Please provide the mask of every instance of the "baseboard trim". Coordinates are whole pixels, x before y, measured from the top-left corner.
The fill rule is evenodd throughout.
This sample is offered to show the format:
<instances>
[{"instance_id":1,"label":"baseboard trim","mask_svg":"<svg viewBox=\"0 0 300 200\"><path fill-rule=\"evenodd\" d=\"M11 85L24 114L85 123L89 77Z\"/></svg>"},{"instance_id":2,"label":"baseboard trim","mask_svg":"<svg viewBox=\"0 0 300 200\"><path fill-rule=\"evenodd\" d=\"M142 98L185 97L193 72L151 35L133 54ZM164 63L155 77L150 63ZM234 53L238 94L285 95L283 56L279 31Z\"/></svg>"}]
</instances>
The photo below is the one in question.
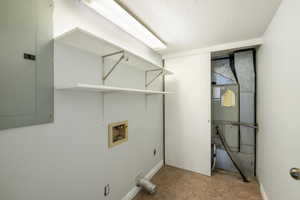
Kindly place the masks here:
<instances>
[{"instance_id":1,"label":"baseboard trim","mask_svg":"<svg viewBox=\"0 0 300 200\"><path fill-rule=\"evenodd\" d=\"M267 196L264 188L262 184L260 182L260 191L263 198L263 200L269 200Z\"/></svg>"},{"instance_id":2,"label":"baseboard trim","mask_svg":"<svg viewBox=\"0 0 300 200\"><path fill-rule=\"evenodd\" d=\"M156 165L147 173L145 177L149 179L151 179L163 166L163 160L161 161ZM124 200L131 200L139 193L140 189L141 188L134 186L136 187L134 187L121 199Z\"/></svg>"},{"instance_id":3,"label":"baseboard trim","mask_svg":"<svg viewBox=\"0 0 300 200\"><path fill-rule=\"evenodd\" d=\"M122 199L123 200L131 200L139 193L140 189L140 188L135 186L135 187L130 190Z\"/></svg>"},{"instance_id":4,"label":"baseboard trim","mask_svg":"<svg viewBox=\"0 0 300 200\"><path fill-rule=\"evenodd\" d=\"M196 173L199 174L206 176L212 177L211 176L211 170L208 172L204 172L193 169L187 168L181 166L177 166L167 163L166 164L167 166L171 166L171 167L183 170L190 172Z\"/></svg>"}]
</instances>

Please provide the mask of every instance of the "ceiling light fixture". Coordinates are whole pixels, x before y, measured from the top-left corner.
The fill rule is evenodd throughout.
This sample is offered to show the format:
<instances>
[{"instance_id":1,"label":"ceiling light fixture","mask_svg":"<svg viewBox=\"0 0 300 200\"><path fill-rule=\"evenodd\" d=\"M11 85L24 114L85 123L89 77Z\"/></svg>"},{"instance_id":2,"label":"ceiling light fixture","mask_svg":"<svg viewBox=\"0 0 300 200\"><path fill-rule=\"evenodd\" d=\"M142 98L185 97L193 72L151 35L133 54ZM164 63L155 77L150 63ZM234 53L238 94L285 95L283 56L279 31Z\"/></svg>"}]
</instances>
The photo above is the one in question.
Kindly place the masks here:
<instances>
[{"instance_id":1,"label":"ceiling light fixture","mask_svg":"<svg viewBox=\"0 0 300 200\"><path fill-rule=\"evenodd\" d=\"M82 3L91 8L104 17L121 28L125 31L144 43L151 48L155 50L161 50L166 48L166 45L158 38L132 16L117 3L113 0L81 0Z\"/></svg>"}]
</instances>

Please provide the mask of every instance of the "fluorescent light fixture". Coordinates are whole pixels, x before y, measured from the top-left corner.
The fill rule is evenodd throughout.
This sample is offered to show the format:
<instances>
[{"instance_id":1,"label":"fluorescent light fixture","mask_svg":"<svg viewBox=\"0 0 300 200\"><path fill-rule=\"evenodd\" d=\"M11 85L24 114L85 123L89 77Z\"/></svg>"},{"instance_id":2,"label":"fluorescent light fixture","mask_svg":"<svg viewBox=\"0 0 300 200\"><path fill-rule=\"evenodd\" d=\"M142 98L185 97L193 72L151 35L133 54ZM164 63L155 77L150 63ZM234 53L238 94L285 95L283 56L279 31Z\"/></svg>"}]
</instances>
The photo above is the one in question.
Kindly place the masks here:
<instances>
[{"instance_id":1,"label":"fluorescent light fixture","mask_svg":"<svg viewBox=\"0 0 300 200\"><path fill-rule=\"evenodd\" d=\"M91 8L101 15L109 20L121 28L125 31L144 43L151 48L155 50L161 50L166 48L166 45L160 40L144 26L140 23L132 16L117 3L113 0L81 0L85 5Z\"/></svg>"}]
</instances>

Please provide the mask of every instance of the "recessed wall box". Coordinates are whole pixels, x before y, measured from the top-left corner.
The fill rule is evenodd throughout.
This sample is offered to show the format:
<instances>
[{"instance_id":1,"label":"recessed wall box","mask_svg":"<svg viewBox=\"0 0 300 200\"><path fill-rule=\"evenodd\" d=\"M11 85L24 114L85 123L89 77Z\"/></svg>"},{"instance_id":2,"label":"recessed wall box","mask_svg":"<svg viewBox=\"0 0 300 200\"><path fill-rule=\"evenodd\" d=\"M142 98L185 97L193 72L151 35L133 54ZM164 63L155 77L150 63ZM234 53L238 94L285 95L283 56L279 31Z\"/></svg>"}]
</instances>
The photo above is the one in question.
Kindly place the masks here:
<instances>
[{"instance_id":1,"label":"recessed wall box","mask_svg":"<svg viewBox=\"0 0 300 200\"><path fill-rule=\"evenodd\" d=\"M108 140L109 138L108 144L109 148L113 147L122 143L128 141L128 121L121 121L123 122L118 122L109 124L108 129L108 137L109 135Z\"/></svg>"}]
</instances>

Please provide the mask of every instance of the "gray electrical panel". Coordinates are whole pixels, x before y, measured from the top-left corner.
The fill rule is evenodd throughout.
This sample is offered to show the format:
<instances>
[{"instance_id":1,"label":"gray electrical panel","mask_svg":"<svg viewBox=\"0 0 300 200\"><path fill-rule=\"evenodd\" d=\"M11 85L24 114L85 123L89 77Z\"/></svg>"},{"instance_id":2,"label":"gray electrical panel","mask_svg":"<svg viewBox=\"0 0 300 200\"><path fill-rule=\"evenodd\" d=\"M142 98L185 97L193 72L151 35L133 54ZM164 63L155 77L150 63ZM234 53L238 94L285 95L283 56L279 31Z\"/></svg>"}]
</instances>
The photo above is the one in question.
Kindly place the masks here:
<instances>
[{"instance_id":1,"label":"gray electrical panel","mask_svg":"<svg viewBox=\"0 0 300 200\"><path fill-rule=\"evenodd\" d=\"M52 0L1 0L0 5L0 99L0 130L5 129L51 122L53 121L53 21L52 17L53 9L53 5Z\"/></svg>"}]
</instances>

